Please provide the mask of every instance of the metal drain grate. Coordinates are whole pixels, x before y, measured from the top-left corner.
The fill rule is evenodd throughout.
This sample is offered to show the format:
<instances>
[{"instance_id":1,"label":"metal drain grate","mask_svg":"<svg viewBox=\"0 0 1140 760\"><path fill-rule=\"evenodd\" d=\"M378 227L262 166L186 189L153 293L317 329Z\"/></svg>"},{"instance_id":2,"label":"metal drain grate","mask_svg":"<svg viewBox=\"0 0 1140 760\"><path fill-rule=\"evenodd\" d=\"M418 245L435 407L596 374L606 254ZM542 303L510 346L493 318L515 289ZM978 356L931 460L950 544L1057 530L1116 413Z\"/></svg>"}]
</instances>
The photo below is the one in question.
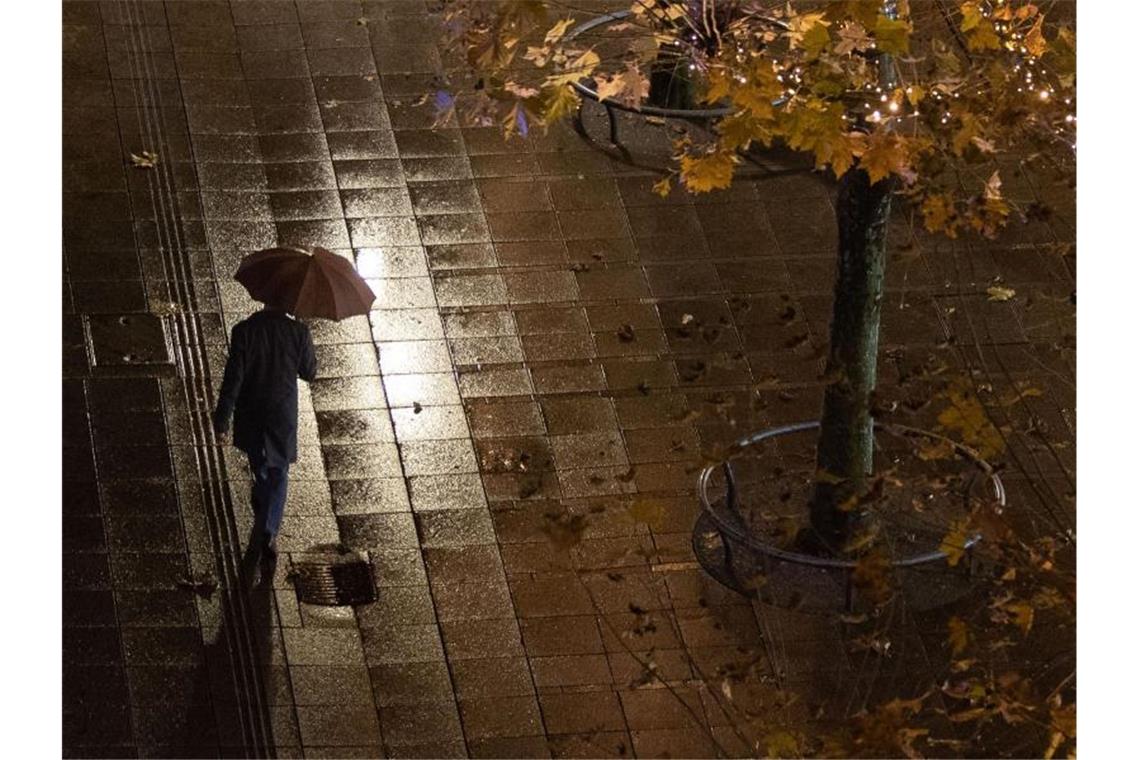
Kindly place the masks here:
<instances>
[{"instance_id":1,"label":"metal drain grate","mask_svg":"<svg viewBox=\"0 0 1140 760\"><path fill-rule=\"evenodd\" d=\"M308 604L328 606L336 606L366 604L376 600L376 591L370 563L356 559L349 561L307 562L294 565L294 577L299 600Z\"/></svg>"}]
</instances>

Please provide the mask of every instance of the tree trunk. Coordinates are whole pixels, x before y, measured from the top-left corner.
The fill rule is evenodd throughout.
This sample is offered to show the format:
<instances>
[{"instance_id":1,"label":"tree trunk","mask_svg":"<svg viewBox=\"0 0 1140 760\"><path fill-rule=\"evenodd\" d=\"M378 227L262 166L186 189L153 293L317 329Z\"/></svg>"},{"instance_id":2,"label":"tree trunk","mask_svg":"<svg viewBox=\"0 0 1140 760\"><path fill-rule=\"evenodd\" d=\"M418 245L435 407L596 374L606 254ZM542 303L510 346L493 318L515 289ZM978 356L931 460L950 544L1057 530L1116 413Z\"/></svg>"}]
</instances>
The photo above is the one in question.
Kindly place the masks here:
<instances>
[{"instance_id":1,"label":"tree trunk","mask_svg":"<svg viewBox=\"0 0 1140 760\"><path fill-rule=\"evenodd\" d=\"M886 256L886 235L893 183L888 179L872 184L867 173L857 166L846 172L840 181L836 206L839 232L838 267L830 332L830 347L826 373L831 382L825 392L817 452L817 465L819 472L810 503L811 523L818 539L834 552L853 536L862 517L859 510L850 508L850 502L862 493L872 472L873 442L872 395L876 382L880 316Z\"/></svg>"}]
</instances>

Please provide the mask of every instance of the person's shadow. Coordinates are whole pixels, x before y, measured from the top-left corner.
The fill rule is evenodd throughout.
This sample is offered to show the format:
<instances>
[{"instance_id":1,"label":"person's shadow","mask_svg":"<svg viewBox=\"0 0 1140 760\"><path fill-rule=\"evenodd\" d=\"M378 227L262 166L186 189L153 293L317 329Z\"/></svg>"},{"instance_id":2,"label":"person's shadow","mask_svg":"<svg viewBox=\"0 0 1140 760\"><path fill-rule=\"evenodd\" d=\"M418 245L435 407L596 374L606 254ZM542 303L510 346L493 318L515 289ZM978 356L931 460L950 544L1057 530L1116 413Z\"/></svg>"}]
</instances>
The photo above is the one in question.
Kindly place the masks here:
<instances>
[{"instance_id":1,"label":"person's shadow","mask_svg":"<svg viewBox=\"0 0 1140 760\"><path fill-rule=\"evenodd\" d=\"M275 757L275 748L271 705L273 685L267 678L272 655L272 634L275 628L273 584L277 559L263 559L255 541L251 541L239 564L239 583L233 588L219 587L221 624L214 641L205 645L204 657L195 679L194 691L183 720L171 720L171 749L180 757ZM237 613L244 613L248 625L234 625L240 618Z\"/></svg>"}]
</instances>

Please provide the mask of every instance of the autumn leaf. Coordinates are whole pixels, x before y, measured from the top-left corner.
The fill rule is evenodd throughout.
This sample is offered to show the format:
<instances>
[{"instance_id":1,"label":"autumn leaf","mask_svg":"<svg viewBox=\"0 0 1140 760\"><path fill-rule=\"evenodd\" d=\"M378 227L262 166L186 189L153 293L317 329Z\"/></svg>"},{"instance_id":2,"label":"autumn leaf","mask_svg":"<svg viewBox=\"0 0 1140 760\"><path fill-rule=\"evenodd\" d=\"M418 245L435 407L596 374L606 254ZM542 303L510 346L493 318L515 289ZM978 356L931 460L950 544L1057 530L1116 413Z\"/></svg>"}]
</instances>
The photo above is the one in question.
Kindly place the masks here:
<instances>
[{"instance_id":1,"label":"autumn leaf","mask_svg":"<svg viewBox=\"0 0 1140 760\"><path fill-rule=\"evenodd\" d=\"M1048 48L1048 46L1042 31L1044 19L1044 15L1038 15L1035 23L1027 33L1024 38L1024 44L1029 54L1035 57L1040 57L1044 55Z\"/></svg>"},{"instance_id":2,"label":"autumn leaf","mask_svg":"<svg viewBox=\"0 0 1140 760\"><path fill-rule=\"evenodd\" d=\"M549 60L552 52L546 47L528 46L523 55L523 59L532 62L536 67L541 68L545 67Z\"/></svg>"},{"instance_id":3,"label":"autumn leaf","mask_svg":"<svg viewBox=\"0 0 1140 760\"><path fill-rule=\"evenodd\" d=\"M925 756L914 748L913 744L916 740L929 734L930 730L926 728L900 728L896 734L896 740L904 755L911 760L920 760Z\"/></svg>"},{"instance_id":4,"label":"autumn leaf","mask_svg":"<svg viewBox=\"0 0 1140 760\"><path fill-rule=\"evenodd\" d=\"M533 87L527 86L511 81L507 81L503 86L503 90L523 100L531 98L539 95L540 91Z\"/></svg>"},{"instance_id":5,"label":"autumn leaf","mask_svg":"<svg viewBox=\"0 0 1140 760\"><path fill-rule=\"evenodd\" d=\"M950 530L942 539L939 546L939 551L946 555L948 565L952 567L957 565L964 555L969 536L967 532L968 528L968 521L960 520L952 523Z\"/></svg>"},{"instance_id":6,"label":"autumn leaf","mask_svg":"<svg viewBox=\"0 0 1140 760\"><path fill-rule=\"evenodd\" d=\"M850 132L844 119L844 109L841 103L826 103L816 98L810 98L797 108L782 110L779 117L781 131L788 145L794 149L814 153L817 168L831 167L836 176L841 176L854 164L855 154L863 135Z\"/></svg>"},{"instance_id":7,"label":"autumn leaf","mask_svg":"<svg viewBox=\"0 0 1140 760\"><path fill-rule=\"evenodd\" d=\"M745 112L740 112L723 118L715 127L721 138L721 143L724 148L732 150L745 150L751 143L756 142L766 145L770 144L772 139L772 133L767 125L749 115Z\"/></svg>"},{"instance_id":8,"label":"autumn leaf","mask_svg":"<svg viewBox=\"0 0 1140 760\"><path fill-rule=\"evenodd\" d=\"M787 20L788 25L787 38L792 47L804 47L805 37L808 33L817 34L814 30L819 26L824 26L824 32L831 22L827 21L824 13L803 13L801 14L792 14Z\"/></svg>"},{"instance_id":9,"label":"autumn leaf","mask_svg":"<svg viewBox=\"0 0 1140 760\"><path fill-rule=\"evenodd\" d=\"M627 510L635 522L647 524L652 528L658 529L663 525L665 517L665 507L661 501L644 497L637 497Z\"/></svg>"},{"instance_id":10,"label":"autumn leaf","mask_svg":"<svg viewBox=\"0 0 1140 760\"><path fill-rule=\"evenodd\" d=\"M909 163L909 152L905 138L894 132L880 130L871 134L867 140L860 159L860 165L868 174L873 184L894 174L902 176L907 174Z\"/></svg>"},{"instance_id":11,"label":"autumn leaf","mask_svg":"<svg viewBox=\"0 0 1140 760\"><path fill-rule=\"evenodd\" d=\"M572 88L562 85L558 85L551 87L544 87L542 97L542 106L541 115L543 123L548 125L573 112L579 104L579 96Z\"/></svg>"},{"instance_id":12,"label":"autumn leaf","mask_svg":"<svg viewBox=\"0 0 1140 760\"><path fill-rule=\"evenodd\" d=\"M978 707L950 714L948 717L951 722L959 723L964 722L973 721L983 717L989 714L989 709L984 707Z\"/></svg>"},{"instance_id":13,"label":"autumn leaf","mask_svg":"<svg viewBox=\"0 0 1140 760\"><path fill-rule=\"evenodd\" d=\"M1056 697L1059 702L1050 708L1050 727L1053 732L1050 745L1050 750L1043 756L1048 760L1065 739L1075 738L1077 729L1076 716L1076 707L1075 703L1060 704L1060 697Z\"/></svg>"},{"instance_id":14,"label":"autumn leaf","mask_svg":"<svg viewBox=\"0 0 1140 760\"><path fill-rule=\"evenodd\" d=\"M948 622L948 629L949 633L948 640L951 646L952 655L955 657L964 651L968 644L969 640L969 632L966 623L957 616L953 616Z\"/></svg>"},{"instance_id":15,"label":"autumn leaf","mask_svg":"<svg viewBox=\"0 0 1140 760\"><path fill-rule=\"evenodd\" d=\"M961 3L959 9L962 15L962 20L960 26L961 31L969 31L978 26L981 22L985 20L980 5L976 2L971 1Z\"/></svg>"},{"instance_id":16,"label":"autumn leaf","mask_svg":"<svg viewBox=\"0 0 1140 760\"><path fill-rule=\"evenodd\" d=\"M521 103L515 103L503 119L503 133L508 137L513 134L517 134L524 138L529 134L529 121L526 112L523 108Z\"/></svg>"},{"instance_id":17,"label":"autumn leaf","mask_svg":"<svg viewBox=\"0 0 1140 760\"><path fill-rule=\"evenodd\" d=\"M671 177L667 176L652 185L652 192L661 197L667 197L671 191L672 187Z\"/></svg>"},{"instance_id":18,"label":"autumn leaf","mask_svg":"<svg viewBox=\"0 0 1140 760\"><path fill-rule=\"evenodd\" d=\"M1060 83L1065 87L1072 87L1075 81L1076 65L1076 41L1073 32L1065 26L1058 30L1057 35L1048 46L1048 57L1059 78Z\"/></svg>"},{"instance_id":19,"label":"autumn leaf","mask_svg":"<svg viewBox=\"0 0 1140 760\"><path fill-rule=\"evenodd\" d=\"M574 18L566 18L556 23L545 35L544 42L546 46L550 46L561 40L565 33L574 22Z\"/></svg>"},{"instance_id":20,"label":"autumn leaf","mask_svg":"<svg viewBox=\"0 0 1140 760\"><path fill-rule=\"evenodd\" d=\"M989 297L987 300L1001 302L1007 301L1013 298L1016 294L1014 289L996 285L987 288L986 291Z\"/></svg>"},{"instance_id":21,"label":"autumn leaf","mask_svg":"<svg viewBox=\"0 0 1140 760\"><path fill-rule=\"evenodd\" d=\"M830 44L831 40L827 27L824 23L816 23L805 32L800 40L800 44L803 48L809 60L817 59L824 48Z\"/></svg>"},{"instance_id":22,"label":"autumn leaf","mask_svg":"<svg viewBox=\"0 0 1140 760\"><path fill-rule=\"evenodd\" d=\"M862 51L869 48L871 40L865 28L857 22L845 24L838 32L838 41L833 49L836 55L846 55L858 51Z\"/></svg>"},{"instance_id":23,"label":"autumn leaf","mask_svg":"<svg viewBox=\"0 0 1140 760\"><path fill-rule=\"evenodd\" d=\"M959 434L967 444L977 449L980 456L984 459L992 458L1005 450L1005 441L1001 433L990 420L985 408L974 393L959 382L944 394L950 404L938 415L938 422L942 429L953 431Z\"/></svg>"},{"instance_id":24,"label":"autumn leaf","mask_svg":"<svg viewBox=\"0 0 1140 760\"><path fill-rule=\"evenodd\" d=\"M544 86L568 85L590 76L600 63L600 58L597 53L592 50L587 50L573 61L567 64L562 72L548 75L544 81Z\"/></svg>"},{"instance_id":25,"label":"autumn leaf","mask_svg":"<svg viewBox=\"0 0 1140 760\"><path fill-rule=\"evenodd\" d=\"M988 20L984 20L971 30L967 35L967 49L973 52L978 52L992 49L997 50L1001 48L1001 42L992 23Z\"/></svg>"},{"instance_id":26,"label":"autumn leaf","mask_svg":"<svg viewBox=\"0 0 1140 760\"><path fill-rule=\"evenodd\" d=\"M157 153L143 150L141 155L131 153L130 157L133 167L144 169L155 169L159 161L159 157Z\"/></svg>"},{"instance_id":27,"label":"autumn leaf","mask_svg":"<svg viewBox=\"0 0 1140 760\"><path fill-rule=\"evenodd\" d=\"M707 85L703 97L703 103L715 104L730 96L734 87L731 73L723 67L710 68L707 77Z\"/></svg>"},{"instance_id":28,"label":"autumn leaf","mask_svg":"<svg viewBox=\"0 0 1140 760\"><path fill-rule=\"evenodd\" d=\"M945 231L948 236L955 237L957 233L954 229L953 221L956 214L953 200L947 194L933 194L927 196L923 201L920 209L923 216L925 228L931 232Z\"/></svg>"},{"instance_id":29,"label":"autumn leaf","mask_svg":"<svg viewBox=\"0 0 1140 760\"><path fill-rule=\"evenodd\" d=\"M641 71L636 62L627 62L625 70L618 76L622 83L622 96L619 100L626 105L635 107L648 98L650 90L649 78Z\"/></svg>"},{"instance_id":30,"label":"autumn leaf","mask_svg":"<svg viewBox=\"0 0 1140 760\"><path fill-rule=\"evenodd\" d=\"M683 155L680 160L681 168L680 172L681 180L691 192L707 192L713 190L726 188L730 186L735 167L739 160L735 153L719 151L703 156Z\"/></svg>"},{"instance_id":31,"label":"autumn leaf","mask_svg":"<svg viewBox=\"0 0 1140 760\"><path fill-rule=\"evenodd\" d=\"M960 128L956 130L952 139L952 149L956 155L961 156L965 150L972 142L974 138L980 136L981 132L981 126L978 120L972 113L967 112L960 114L959 118Z\"/></svg>"},{"instance_id":32,"label":"autumn leaf","mask_svg":"<svg viewBox=\"0 0 1140 760\"><path fill-rule=\"evenodd\" d=\"M991 175L985 184L983 192L984 199L989 200L998 200L1002 198L1001 189L1002 183L999 172L995 170Z\"/></svg>"},{"instance_id":33,"label":"autumn leaf","mask_svg":"<svg viewBox=\"0 0 1140 760\"><path fill-rule=\"evenodd\" d=\"M618 77L614 76L596 75L594 78L596 94L599 100L603 101L607 99L611 99L622 91L623 87L623 83Z\"/></svg>"},{"instance_id":34,"label":"autumn leaf","mask_svg":"<svg viewBox=\"0 0 1140 760\"><path fill-rule=\"evenodd\" d=\"M885 604L893 596L892 567L890 560L879 550L874 550L864 555L857 560L851 575L851 582L868 600L877 605Z\"/></svg>"},{"instance_id":35,"label":"autumn leaf","mask_svg":"<svg viewBox=\"0 0 1140 760\"><path fill-rule=\"evenodd\" d=\"M767 735L764 740L767 757L778 758L796 757L800 756L800 749L799 744L795 736L786 731L777 731Z\"/></svg>"},{"instance_id":36,"label":"autumn leaf","mask_svg":"<svg viewBox=\"0 0 1140 760\"><path fill-rule=\"evenodd\" d=\"M1012 615L1012 621L1021 630L1023 635L1027 635L1032 627L1034 621L1035 613L1034 608L1027 602L1022 601L1008 604L1004 606L1005 611Z\"/></svg>"},{"instance_id":37,"label":"autumn leaf","mask_svg":"<svg viewBox=\"0 0 1140 760\"><path fill-rule=\"evenodd\" d=\"M909 52L910 35L912 30L911 26L907 21L900 19L893 19L881 14L877 17L873 32L878 49L885 53L897 55Z\"/></svg>"}]
</instances>

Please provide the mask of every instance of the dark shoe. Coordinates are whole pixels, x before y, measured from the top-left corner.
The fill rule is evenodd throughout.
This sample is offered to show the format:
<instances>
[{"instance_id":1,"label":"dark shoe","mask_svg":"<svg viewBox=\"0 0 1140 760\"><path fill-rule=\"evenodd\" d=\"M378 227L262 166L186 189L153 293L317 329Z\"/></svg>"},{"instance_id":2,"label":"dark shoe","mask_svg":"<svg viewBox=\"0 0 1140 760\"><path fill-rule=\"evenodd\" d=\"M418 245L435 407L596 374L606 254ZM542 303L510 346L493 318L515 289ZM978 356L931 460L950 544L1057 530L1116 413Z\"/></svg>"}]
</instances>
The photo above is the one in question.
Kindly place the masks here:
<instances>
[{"instance_id":1,"label":"dark shoe","mask_svg":"<svg viewBox=\"0 0 1140 760\"><path fill-rule=\"evenodd\" d=\"M276 560L277 556L277 552L275 542L275 536L267 532L263 534L261 550L262 550L262 557L268 561Z\"/></svg>"}]
</instances>

